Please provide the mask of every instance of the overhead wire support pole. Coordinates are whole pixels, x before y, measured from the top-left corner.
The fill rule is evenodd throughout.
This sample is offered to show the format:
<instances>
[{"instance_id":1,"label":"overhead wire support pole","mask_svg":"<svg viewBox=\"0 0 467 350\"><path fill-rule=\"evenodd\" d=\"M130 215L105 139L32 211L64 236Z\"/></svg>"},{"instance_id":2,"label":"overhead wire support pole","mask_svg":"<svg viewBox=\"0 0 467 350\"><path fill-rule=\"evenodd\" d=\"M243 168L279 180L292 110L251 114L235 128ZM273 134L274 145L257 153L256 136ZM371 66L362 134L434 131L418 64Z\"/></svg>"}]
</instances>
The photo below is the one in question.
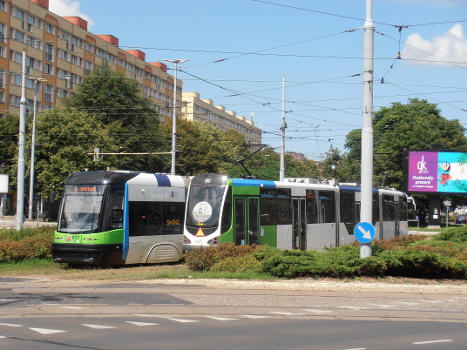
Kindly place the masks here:
<instances>
[{"instance_id":1,"label":"overhead wire support pole","mask_svg":"<svg viewBox=\"0 0 467 350\"><path fill-rule=\"evenodd\" d=\"M283 76L282 97L282 113L281 134L281 142L280 163L280 175L279 179L280 181L284 181L285 171L285 163L284 159L285 155L285 130L287 126L286 127L285 116L285 84L286 78L284 74Z\"/></svg>"},{"instance_id":2,"label":"overhead wire support pole","mask_svg":"<svg viewBox=\"0 0 467 350\"><path fill-rule=\"evenodd\" d=\"M30 78L35 82L35 90L33 110L33 124L32 128L31 149L31 161L30 174L29 197L29 211L28 215L30 220L34 219L33 218L33 205L34 183L35 159L35 150L36 128L36 120L37 98L37 93L39 84L47 80L45 78L34 77Z\"/></svg>"},{"instance_id":3,"label":"overhead wire support pole","mask_svg":"<svg viewBox=\"0 0 467 350\"><path fill-rule=\"evenodd\" d=\"M362 133L361 137L362 141L361 150L361 222L367 222L372 224L372 199L373 177L373 97L374 35L375 28L372 18L372 0L366 0L366 18L364 26L364 50L362 111ZM370 257L372 254L371 242L360 245L360 258Z\"/></svg>"},{"instance_id":4,"label":"overhead wire support pole","mask_svg":"<svg viewBox=\"0 0 467 350\"><path fill-rule=\"evenodd\" d=\"M173 104L172 119L173 117L172 126L172 148L171 153L172 151L171 164L171 175L175 175L176 147L176 106L177 84L177 73L178 69L177 65L188 61L188 59L178 59L172 60L168 59L164 59L164 61L169 62L174 64L174 75Z\"/></svg>"},{"instance_id":5,"label":"overhead wire support pole","mask_svg":"<svg viewBox=\"0 0 467 350\"><path fill-rule=\"evenodd\" d=\"M23 48L22 61L22 83L20 105L18 148L17 179L17 198L15 222L16 224L16 230L21 230L24 222L24 187L25 165L24 153L25 151L25 130L26 98L26 53Z\"/></svg>"}]
</instances>

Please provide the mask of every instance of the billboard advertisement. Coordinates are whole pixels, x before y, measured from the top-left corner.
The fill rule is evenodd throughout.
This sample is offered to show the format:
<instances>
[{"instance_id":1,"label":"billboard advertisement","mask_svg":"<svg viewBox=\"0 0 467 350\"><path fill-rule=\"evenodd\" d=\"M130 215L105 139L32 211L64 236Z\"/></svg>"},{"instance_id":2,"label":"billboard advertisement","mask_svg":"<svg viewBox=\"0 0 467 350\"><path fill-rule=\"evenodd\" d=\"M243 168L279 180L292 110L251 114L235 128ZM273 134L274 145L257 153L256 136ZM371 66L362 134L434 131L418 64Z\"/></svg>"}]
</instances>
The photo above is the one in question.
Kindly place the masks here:
<instances>
[{"instance_id":1,"label":"billboard advertisement","mask_svg":"<svg viewBox=\"0 0 467 350\"><path fill-rule=\"evenodd\" d=\"M410 151L408 159L408 192L458 193L461 194L467 194L467 152L444 152L422 151Z\"/></svg>"}]
</instances>

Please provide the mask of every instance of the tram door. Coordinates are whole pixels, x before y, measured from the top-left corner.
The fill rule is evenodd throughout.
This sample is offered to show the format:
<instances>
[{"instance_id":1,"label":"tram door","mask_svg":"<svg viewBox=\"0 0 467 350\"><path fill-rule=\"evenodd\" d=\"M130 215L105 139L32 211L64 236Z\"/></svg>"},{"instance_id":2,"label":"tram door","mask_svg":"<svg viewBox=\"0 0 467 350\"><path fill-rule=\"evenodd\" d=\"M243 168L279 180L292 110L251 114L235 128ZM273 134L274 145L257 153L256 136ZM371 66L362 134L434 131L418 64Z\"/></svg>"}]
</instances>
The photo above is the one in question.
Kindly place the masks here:
<instances>
[{"instance_id":1,"label":"tram door","mask_svg":"<svg viewBox=\"0 0 467 350\"><path fill-rule=\"evenodd\" d=\"M307 231L306 230L306 202L305 198L293 198L293 238L292 247L293 249L306 250L307 243L306 240Z\"/></svg>"},{"instance_id":2,"label":"tram door","mask_svg":"<svg viewBox=\"0 0 467 350\"><path fill-rule=\"evenodd\" d=\"M395 230L395 237L398 237L400 234L400 208L401 204L400 204L399 200L395 200L394 204L394 208L395 214L394 212Z\"/></svg>"},{"instance_id":3,"label":"tram door","mask_svg":"<svg viewBox=\"0 0 467 350\"><path fill-rule=\"evenodd\" d=\"M259 243L259 197L235 197L235 204L234 211L235 209L234 238L234 243L237 245L249 245Z\"/></svg>"}]
</instances>

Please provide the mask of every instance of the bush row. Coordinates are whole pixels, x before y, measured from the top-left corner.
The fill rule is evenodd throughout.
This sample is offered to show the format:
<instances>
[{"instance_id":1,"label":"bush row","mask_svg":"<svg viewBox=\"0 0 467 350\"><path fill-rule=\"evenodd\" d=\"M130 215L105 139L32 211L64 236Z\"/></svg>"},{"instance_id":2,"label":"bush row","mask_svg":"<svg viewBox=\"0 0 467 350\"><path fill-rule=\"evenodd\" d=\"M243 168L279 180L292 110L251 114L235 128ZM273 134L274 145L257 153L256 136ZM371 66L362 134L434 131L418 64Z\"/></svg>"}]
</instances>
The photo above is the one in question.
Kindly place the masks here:
<instances>
[{"instance_id":1,"label":"bush row","mask_svg":"<svg viewBox=\"0 0 467 350\"><path fill-rule=\"evenodd\" d=\"M431 278L467 278L467 261L463 258L466 253L465 243L463 250L459 253L456 247L448 246L446 239L465 239L462 232L455 230L437 236L434 240L439 240L441 244L429 246L423 245L426 237L420 236L399 237L389 241L378 241L373 244L373 255L365 259L360 259L360 249L358 245L330 248L321 252L313 251L282 250L266 246L236 246L230 243L192 251L185 255L185 261L189 269L196 271L216 271L266 273L280 278L314 277L322 276L329 277L386 276L397 276Z\"/></svg>"},{"instance_id":2,"label":"bush row","mask_svg":"<svg viewBox=\"0 0 467 350\"><path fill-rule=\"evenodd\" d=\"M25 259L34 258L51 258L51 245L53 241L54 231L54 227L41 227L39 228L25 228L19 231L13 230L0 230L0 263L5 262L17 262Z\"/></svg>"}]
</instances>

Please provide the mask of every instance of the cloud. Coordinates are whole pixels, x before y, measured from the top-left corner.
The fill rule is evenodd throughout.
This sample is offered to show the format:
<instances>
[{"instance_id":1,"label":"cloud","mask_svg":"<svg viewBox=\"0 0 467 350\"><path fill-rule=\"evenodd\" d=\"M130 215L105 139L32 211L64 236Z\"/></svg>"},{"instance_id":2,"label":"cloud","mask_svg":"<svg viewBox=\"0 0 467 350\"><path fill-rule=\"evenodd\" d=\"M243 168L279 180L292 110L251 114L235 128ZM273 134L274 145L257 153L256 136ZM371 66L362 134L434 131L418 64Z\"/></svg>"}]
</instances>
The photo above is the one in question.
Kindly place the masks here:
<instances>
[{"instance_id":1,"label":"cloud","mask_svg":"<svg viewBox=\"0 0 467 350\"><path fill-rule=\"evenodd\" d=\"M409 62L412 64L437 65L451 66L453 67L457 65L467 66L467 41L463 32L463 28L461 24L456 24L447 32L440 36L435 37L431 40L424 40L421 35L417 33L409 36L406 41L401 54L403 59L414 60Z\"/></svg>"},{"instance_id":2,"label":"cloud","mask_svg":"<svg viewBox=\"0 0 467 350\"><path fill-rule=\"evenodd\" d=\"M88 16L84 14L80 11L80 5L78 1L68 0L50 0L49 5L49 10L60 16L76 16L80 17L84 19L88 22L88 30L94 25L94 21Z\"/></svg>"}]
</instances>

